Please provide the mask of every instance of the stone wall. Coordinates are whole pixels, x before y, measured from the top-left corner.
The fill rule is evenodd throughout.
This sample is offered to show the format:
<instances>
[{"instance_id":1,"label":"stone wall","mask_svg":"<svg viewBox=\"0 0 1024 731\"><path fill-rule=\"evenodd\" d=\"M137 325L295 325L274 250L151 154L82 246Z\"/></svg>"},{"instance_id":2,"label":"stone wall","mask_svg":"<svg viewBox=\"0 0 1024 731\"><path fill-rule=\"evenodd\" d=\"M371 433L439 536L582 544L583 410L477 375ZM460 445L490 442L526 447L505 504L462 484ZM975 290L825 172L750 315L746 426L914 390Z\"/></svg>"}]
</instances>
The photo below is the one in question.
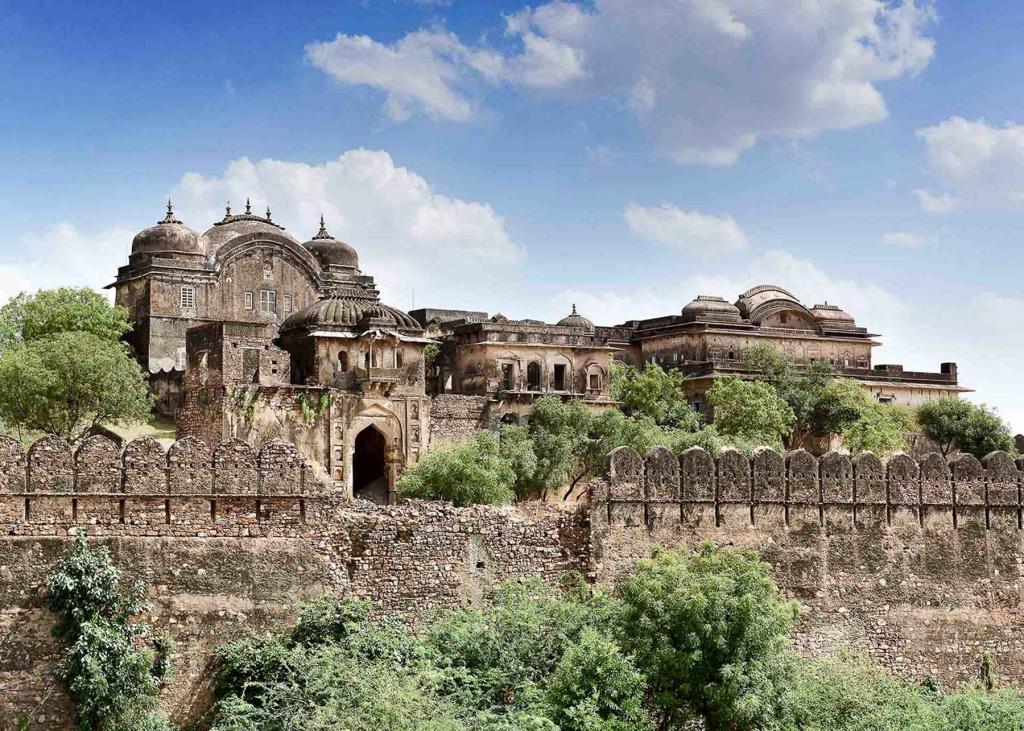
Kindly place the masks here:
<instances>
[{"instance_id":1,"label":"stone wall","mask_svg":"<svg viewBox=\"0 0 1024 731\"><path fill-rule=\"evenodd\" d=\"M1019 613L1024 579L1024 538L1021 509L1022 465L1003 453L992 453L982 463L968 454L948 464L936 453L917 461L899 454L884 462L870 453L851 458L831 451L819 459L802 450L781 455L764 448L751 459L729 449L716 459L696 447L678 458L665 449L655 449L643 457L626 448L610 454L607 475L592 486L593 564L598 581L613 581L655 545L692 546L706 540L759 549L787 594L801 603L801 620L794 644L799 651L814 655L848 645L869 654L886 667L913 678L932 676L949 683L977 679L983 654L991 651L1004 681L1024 684L1024 617Z\"/></svg>"},{"instance_id":2,"label":"stone wall","mask_svg":"<svg viewBox=\"0 0 1024 731\"><path fill-rule=\"evenodd\" d=\"M487 429L492 418L490 397L484 396L473 396L449 394L442 394L431 399L430 416L431 425L429 447L442 446L468 440L478 431Z\"/></svg>"},{"instance_id":3,"label":"stone wall","mask_svg":"<svg viewBox=\"0 0 1024 731\"><path fill-rule=\"evenodd\" d=\"M279 628L294 620L297 602L328 592L371 598L382 611L413 614L427 608L479 602L490 584L506 578L536 576L552 581L570 571L589 572L589 516L537 507L531 515L509 509L467 508L413 501L389 508L343 499L325 491L291 445L272 440L256 450L235 439L211 449L198 439L182 439L165 452L155 441L138 439L119 450L105 438L94 436L73 452L57 438L43 438L25 453L16 441L0 438L0 682L0 728L12 728L23 715L31 729L68 729L72 712L52 673L60 648L50 634L55 617L42 606L45 577L69 546L69 536L80 530L107 546L128 580L141 579L149 588L153 606L145 618L157 632L167 631L176 640L175 679L162 696L163 705L179 723L194 720L208 705L213 648L245 633Z\"/></svg>"}]
</instances>

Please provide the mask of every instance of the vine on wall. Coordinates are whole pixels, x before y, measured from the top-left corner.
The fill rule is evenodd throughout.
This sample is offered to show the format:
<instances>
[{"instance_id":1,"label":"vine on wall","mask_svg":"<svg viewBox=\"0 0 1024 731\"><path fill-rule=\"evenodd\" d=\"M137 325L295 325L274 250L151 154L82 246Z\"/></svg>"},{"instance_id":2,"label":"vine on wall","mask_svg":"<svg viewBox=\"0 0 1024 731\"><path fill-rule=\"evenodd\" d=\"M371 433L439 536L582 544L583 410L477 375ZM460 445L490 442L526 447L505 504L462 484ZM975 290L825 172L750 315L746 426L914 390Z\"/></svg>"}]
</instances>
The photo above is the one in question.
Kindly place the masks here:
<instances>
[{"instance_id":1,"label":"vine on wall","mask_svg":"<svg viewBox=\"0 0 1024 731\"><path fill-rule=\"evenodd\" d=\"M322 393L317 401L312 400L306 392L301 392L296 399L303 421L308 425L312 425L318 422L322 418L329 408L332 403L330 393Z\"/></svg>"}]
</instances>

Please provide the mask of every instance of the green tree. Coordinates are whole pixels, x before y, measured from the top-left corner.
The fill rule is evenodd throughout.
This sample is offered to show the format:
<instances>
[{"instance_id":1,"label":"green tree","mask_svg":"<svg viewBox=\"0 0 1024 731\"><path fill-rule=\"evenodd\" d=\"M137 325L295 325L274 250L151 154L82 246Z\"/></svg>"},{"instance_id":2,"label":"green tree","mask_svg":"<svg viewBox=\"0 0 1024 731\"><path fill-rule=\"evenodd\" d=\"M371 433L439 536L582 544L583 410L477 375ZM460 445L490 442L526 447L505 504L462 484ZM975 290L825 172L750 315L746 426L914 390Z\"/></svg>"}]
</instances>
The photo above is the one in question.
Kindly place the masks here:
<instances>
[{"instance_id":1,"label":"green tree","mask_svg":"<svg viewBox=\"0 0 1024 731\"><path fill-rule=\"evenodd\" d=\"M883 456L908 449L907 437L913 428L913 420L908 411L900 407L873 403L865 396L865 403L856 420L848 424L841 432L843 444L854 454L862 452L871 452Z\"/></svg>"},{"instance_id":2,"label":"green tree","mask_svg":"<svg viewBox=\"0 0 1024 731\"><path fill-rule=\"evenodd\" d=\"M0 354L0 419L8 426L18 430L43 432L58 435L73 443L86 436L95 425L141 420L148 416L152 404L145 377L136 361L130 358L121 344L102 339L88 332L76 331L54 333L14 345Z\"/></svg>"},{"instance_id":3,"label":"green tree","mask_svg":"<svg viewBox=\"0 0 1024 731\"><path fill-rule=\"evenodd\" d=\"M646 677L650 708L656 710L659 730L680 729L699 718L707 731L781 728L787 682L784 649L797 615L796 605L785 601L770 576L770 568L751 552L729 548L718 548L708 542L691 554L656 549L652 558L638 563L634 575L621 585L621 647L633 656L637 667Z\"/></svg>"},{"instance_id":4,"label":"green tree","mask_svg":"<svg viewBox=\"0 0 1024 731\"><path fill-rule=\"evenodd\" d=\"M163 716L156 711L157 693L163 678L156 668L167 668L166 662L153 663L157 654L149 647L146 625L133 620L145 609L145 590L140 584L122 592L119 571L113 566L107 548L89 548L80 532L71 551L47 577L47 607L61 616L54 633L65 645L57 674L75 705L78 731L145 731L170 728Z\"/></svg>"},{"instance_id":5,"label":"green tree","mask_svg":"<svg viewBox=\"0 0 1024 731\"><path fill-rule=\"evenodd\" d=\"M983 405L978 405L956 398L945 398L925 403L917 408L916 419L923 433L937 444L943 456L948 456L953 449L972 454L980 459L990 452L1000 450L1015 454L1014 440L1008 425L993 411Z\"/></svg>"},{"instance_id":6,"label":"green tree","mask_svg":"<svg viewBox=\"0 0 1024 731\"><path fill-rule=\"evenodd\" d=\"M708 402L712 405L716 428L720 434L739 438L747 441L780 449L792 430L795 419L792 409L769 384L759 381L746 381L734 376L717 379L707 395Z\"/></svg>"},{"instance_id":7,"label":"green tree","mask_svg":"<svg viewBox=\"0 0 1024 731\"><path fill-rule=\"evenodd\" d=\"M531 408L529 416L529 432L537 459L536 478L537 485L546 489L565 485L574 486L583 478L600 470L603 465L604 454L598 454L592 433L596 416L594 412L580 400L575 399L565 402L555 396L544 396L537 400Z\"/></svg>"},{"instance_id":8,"label":"green tree","mask_svg":"<svg viewBox=\"0 0 1024 731\"><path fill-rule=\"evenodd\" d=\"M418 498L432 500L447 500L458 506L477 504L501 505L512 502L515 496L513 488L516 482L516 475L510 463L501 456L498 436L488 432L480 432L471 440L451 446L429 450L418 463L405 471L398 480L397 487L399 495L404 498Z\"/></svg>"},{"instance_id":9,"label":"green tree","mask_svg":"<svg viewBox=\"0 0 1024 731\"><path fill-rule=\"evenodd\" d=\"M546 683L546 695L550 716L562 731L644 731L653 727L644 706L645 683L642 675L611 639L588 627L581 635L578 641L568 648Z\"/></svg>"},{"instance_id":10,"label":"green tree","mask_svg":"<svg viewBox=\"0 0 1024 731\"><path fill-rule=\"evenodd\" d=\"M519 426L503 426L499 434L500 443L499 452L500 456L509 463L515 476L513 489L518 499L524 499L543 491L544 486L538 483L537 473L538 461L533 442L526 428Z\"/></svg>"},{"instance_id":11,"label":"green tree","mask_svg":"<svg viewBox=\"0 0 1024 731\"><path fill-rule=\"evenodd\" d=\"M659 426L675 429L698 430L701 425L700 415L694 410L687 399L683 388L684 376L678 371L665 371L658 364L648 363L640 370L619 361L613 361L611 367L611 395L621 403L628 414L649 417Z\"/></svg>"},{"instance_id":12,"label":"green tree","mask_svg":"<svg viewBox=\"0 0 1024 731\"><path fill-rule=\"evenodd\" d=\"M111 306L102 295L89 288L62 288L54 290L41 290L31 295L23 293L13 298L0 309L0 349L5 349L21 343L63 332L88 332L109 343L119 342L122 336L131 330L127 309L117 306Z\"/></svg>"}]
</instances>

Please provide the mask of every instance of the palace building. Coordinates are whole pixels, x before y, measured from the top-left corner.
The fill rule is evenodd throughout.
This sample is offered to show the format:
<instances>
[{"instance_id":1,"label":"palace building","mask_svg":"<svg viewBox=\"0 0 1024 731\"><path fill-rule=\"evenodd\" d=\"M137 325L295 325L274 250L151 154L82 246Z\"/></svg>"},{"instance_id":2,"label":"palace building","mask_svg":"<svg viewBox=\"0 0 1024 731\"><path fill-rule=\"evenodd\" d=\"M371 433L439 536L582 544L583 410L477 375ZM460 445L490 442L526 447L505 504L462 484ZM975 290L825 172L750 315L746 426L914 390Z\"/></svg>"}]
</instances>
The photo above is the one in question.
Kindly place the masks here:
<instances>
[{"instance_id":1,"label":"palace building","mask_svg":"<svg viewBox=\"0 0 1024 731\"><path fill-rule=\"evenodd\" d=\"M609 378L613 359L682 370L693 407L707 413L704 395L717 376L754 376L743 368L743 350L757 343L769 343L796 362L828 361L839 375L854 379L882 403L911 404L961 394L955 363L944 363L936 373L909 372L896 365L872 365L871 352L878 338L833 304L806 307L783 288L767 284L747 290L734 302L702 295L674 315L605 326L595 324L575 308L555 324L472 311L425 308L408 313L381 302L373 277L361 271L356 248L331 236L322 217L316 234L303 243L266 214L230 212L200 235L177 219L169 201L165 218L135 236L127 265L120 267L113 285L116 303L127 308L134 328L126 339L149 376L158 411L175 417L178 437L197 436L211 444L236 437L257 445L276 437L290 442L344 494L381 502L392 500L397 476L430 446L467 437L476 430L523 420L535 398L545 395L581 400L595 408L613 407Z\"/></svg>"}]
</instances>

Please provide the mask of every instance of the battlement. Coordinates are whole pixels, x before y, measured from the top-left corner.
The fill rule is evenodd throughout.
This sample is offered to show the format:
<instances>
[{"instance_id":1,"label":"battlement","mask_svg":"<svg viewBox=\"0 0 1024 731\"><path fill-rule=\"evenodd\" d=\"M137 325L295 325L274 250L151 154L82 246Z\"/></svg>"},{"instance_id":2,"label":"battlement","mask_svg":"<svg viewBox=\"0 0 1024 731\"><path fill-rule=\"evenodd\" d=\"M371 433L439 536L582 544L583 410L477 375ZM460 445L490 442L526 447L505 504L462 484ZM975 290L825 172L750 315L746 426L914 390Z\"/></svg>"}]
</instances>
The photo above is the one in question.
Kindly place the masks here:
<instances>
[{"instance_id":1,"label":"battlement","mask_svg":"<svg viewBox=\"0 0 1024 731\"><path fill-rule=\"evenodd\" d=\"M192 528L228 521L242 526L275 519L293 523L305 522L305 499L329 497L331 489L298 455L293 446L277 440L267 441L258 451L239 439L226 440L212 449L201 440L190 437L177 441L166 450L152 438L135 439L120 449L105 436L88 437L75 450L57 436L44 436L25 450L17 440L0 436L0 523L16 534L25 532L16 526L105 525L186 525Z\"/></svg>"},{"instance_id":2,"label":"battlement","mask_svg":"<svg viewBox=\"0 0 1024 731\"><path fill-rule=\"evenodd\" d=\"M693 528L710 527L736 529L786 527L796 530L812 526L833 530L871 526L916 527L920 529L979 527L992 530L1019 531L1022 527L1022 484L1024 457L1016 461L1004 452L993 452L980 461L966 454L949 464L938 454L930 454L918 462L904 454L896 454L884 462L874 454L862 453L852 458L834 451L817 458L802 449L782 454L767 448L760 449L749 459L736 450L726 450L716 459L701 448L693 447L678 457L665 448L653 449L643 456L625 446L609 454L606 475L592 486L593 521L598 524L656 527L676 522Z\"/></svg>"}]
</instances>

